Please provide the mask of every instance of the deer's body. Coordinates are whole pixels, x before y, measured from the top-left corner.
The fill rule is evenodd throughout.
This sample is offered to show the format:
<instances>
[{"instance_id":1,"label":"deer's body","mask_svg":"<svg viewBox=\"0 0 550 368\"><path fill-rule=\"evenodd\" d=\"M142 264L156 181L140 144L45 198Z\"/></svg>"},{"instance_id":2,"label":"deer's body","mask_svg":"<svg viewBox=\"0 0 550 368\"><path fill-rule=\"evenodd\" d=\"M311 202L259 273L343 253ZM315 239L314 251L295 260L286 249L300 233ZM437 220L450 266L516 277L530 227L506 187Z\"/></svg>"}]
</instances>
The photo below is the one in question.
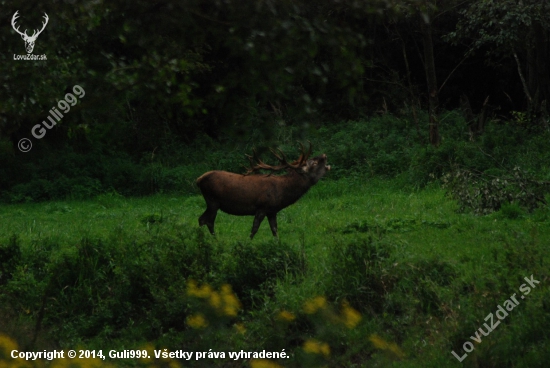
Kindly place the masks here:
<instances>
[{"instance_id":1,"label":"deer's body","mask_svg":"<svg viewBox=\"0 0 550 368\"><path fill-rule=\"evenodd\" d=\"M221 171L211 171L204 174L196 180L206 202L208 209L199 217L199 226L207 225L211 233L214 234L214 223L218 210L234 215L243 216L250 215L255 217L250 238L253 238L263 220L267 215L273 235L277 237L277 227L276 216L278 212L294 203L312 187L331 167L326 165L326 154L306 161L307 156L303 155L299 165L286 164L284 168L288 170L287 174L279 176L267 175L244 175ZM259 161L264 166L255 169L279 170L283 168L267 166Z\"/></svg>"},{"instance_id":2,"label":"deer's body","mask_svg":"<svg viewBox=\"0 0 550 368\"><path fill-rule=\"evenodd\" d=\"M215 200L220 210L229 214L241 216L246 215L255 215L258 210L268 213L275 213L294 203L309 190L310 186L307 178L301 177L294 172L281 176L254 175L248 176L222 171L210 171L200 177L197 182L205 199L209 198Z\"/></svg>"}]
</instances>

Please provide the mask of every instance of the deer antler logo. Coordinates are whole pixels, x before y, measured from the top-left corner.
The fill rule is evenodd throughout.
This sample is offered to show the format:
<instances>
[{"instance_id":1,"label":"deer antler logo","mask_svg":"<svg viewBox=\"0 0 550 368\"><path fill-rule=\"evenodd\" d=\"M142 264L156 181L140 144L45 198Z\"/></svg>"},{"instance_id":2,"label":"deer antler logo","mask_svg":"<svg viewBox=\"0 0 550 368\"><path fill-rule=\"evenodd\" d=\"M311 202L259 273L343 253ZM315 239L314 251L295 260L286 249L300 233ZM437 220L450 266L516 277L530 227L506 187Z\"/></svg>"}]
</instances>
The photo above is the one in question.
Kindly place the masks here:
<instances>
[{"instance_id":1,"label":"deer antler logo","mask_svg":"<svg viewBox=\"0 0 550 368\"><path fill-rule=\"evenodd\" d=\"M16 29L16 20L19 16L17 10L12 18L11 24L13 28L16 32L20 34L25 43L25 47L28 54L32 53L37 38L43 31L47 24L49 19L46 12L44 16L45 21L40 31L34 30L31 36L27 35L27 30L24 32L19 31L19 25Z\"/></svg>"}]
</instances>

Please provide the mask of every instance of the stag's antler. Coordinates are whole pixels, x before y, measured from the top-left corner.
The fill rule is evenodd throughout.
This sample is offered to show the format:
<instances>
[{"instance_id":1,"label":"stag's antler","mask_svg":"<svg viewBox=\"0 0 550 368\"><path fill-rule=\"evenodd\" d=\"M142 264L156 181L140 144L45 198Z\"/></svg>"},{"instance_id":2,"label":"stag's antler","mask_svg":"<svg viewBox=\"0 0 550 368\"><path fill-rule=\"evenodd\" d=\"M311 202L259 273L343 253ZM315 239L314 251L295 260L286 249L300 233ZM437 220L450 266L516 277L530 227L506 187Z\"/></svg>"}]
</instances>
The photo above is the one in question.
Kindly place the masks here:
<instances>
[{"instance_id":1,"label":"stag's antler","mask_svg":"<svg viewBox=\"0 0 550 368\"><path fill-rule=\"evenodd\" d=\"M294 163L288 164L295 168L298 168L304 165L304 164L308 159L311 154L311 142L309 142L309 148L306 154L304 151L304 146L300 141L300 156L296 161L292 162ZM283 158L287 159L286 158L283 153ZM279 152L281 152L282 153L280 149Z\"/></svg>"},{"instance_id":2,"label":"stag's antler","mask_svg":"<svg viewBox=\"0 0 550 368\"><path fill-rule=\"evenodd\" d=\"M18 33L24 38L31 39L36 39L42 32L45 28L48 23L49 19L48 15L45 12L43 18L46 20L41 24L43 24L42 28L40 31L36 30L33 30L33 35L30 36L26 34L27 30L24 32L19 31L19 26L16 27L16 21L19 17L18 11L17 10L12 18L12 20L11 24L14 30Z\"/></svg>"},{"instance_id":3,"label":"stag's antler","mask_svg":"<svg viewBox=\"0 0 550 368\"><path fill-rule=\"evenodd\" d=\"M255 149L253 149L253 154L252 156L248 155L246 155L249 161L250 165L245 175L247 175L260 170L278 171L283 169L287 167L284 164L275 166L269 165L263 162L259 157Z\"/></svg>"},{"instance_id":4,"label":"stag's antler","mask_svg":"<svg viewBox=\"0 0 550 368\"><path fill-rule=\"evenodd\" d=\"M35 37L34 33L33 31L33 36L30 36L36 38L45 28L48 23L49 19L48 15L45 12L43 17L45 20L46 21L42 22L43 25L41 30L39 30Z\"/></svg>"},{"instance_id":5,"label":"stag's antler","mask_svg":"<svg viewBox=\"0 0 550 368\"><path fill-rule=\"evenodd\" d=\"M268 170L272 172L278 171L291 168L296 169L302 167L309 157L312 151L312 146L310 141L309 143L310 145L307 154L304 150L304 147L302 143L300 143L301 153L298 159L289 164L285 154L278 148L277 151L270 149L271 153L280 161L280 165L274 166L266 164L259 158L255 149L253 151L253 156L246 155L250 163L250 168L247 168L246 176L247 175L260 170Z\"/></svg>"},{"instance_id":6,"label":"stag's antler","mask_svg":"<svg viewBox=\"0 0 550 368\"><path fill-rule=\"evenodd\" d=\"M16 11L12 18L11 24L13 29L23 37L27 36L26 33L23 33L19 31L19 27L18 25L16 29L16 23L15 25L16 19L19 17L18 12L19 11Z\"/></svg>"}]
</instances>

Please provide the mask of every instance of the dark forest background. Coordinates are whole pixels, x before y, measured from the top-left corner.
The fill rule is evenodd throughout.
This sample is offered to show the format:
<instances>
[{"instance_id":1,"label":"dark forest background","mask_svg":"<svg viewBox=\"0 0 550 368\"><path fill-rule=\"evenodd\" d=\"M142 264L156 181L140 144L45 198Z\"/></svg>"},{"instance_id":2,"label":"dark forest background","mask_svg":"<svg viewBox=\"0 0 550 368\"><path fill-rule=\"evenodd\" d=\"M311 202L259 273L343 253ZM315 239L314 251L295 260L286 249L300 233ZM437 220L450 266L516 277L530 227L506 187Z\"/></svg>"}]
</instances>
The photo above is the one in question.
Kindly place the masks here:
<instances>
[{"instance_id":1,"label":"dark forest background","mask_svg":"<svg viewBox=\"0 0 550 368\"><path fill-rule=\"evenodd\" d=\"M348 133L335 149L341 175L348 174L354 165L364 171L366 160L393 153L393 162L379 165L378 175L392 175L415 167L413 163L429 159L441 162L415 176L411 184L420 185L446 172L445 163L456 149L450 142L482 142L486 153L501 143L513 150L548 130L550 4L538 1L250 1L116 1L31 3L4 0L0 13L5 25L1 29L2 50L0 68L0 191L3 201L14 202L88 196L111 190L127 195L143 195L159 191L182 190L206 169L240 170L244 154L253 148L280 145L292 150L298 140L323 141L349 129L349 121L362 121L378 139L398 136L386 147L371 145L369 150L356 146L357 155L347 151L368 138ZM44 138L37 140L30 135L32 127L44 120L75 84L81 86L87 93ZM24 43L9 25L16 9L21 30L39 29L45 12L50 22L37 39L34 54L47 56L47 61L16 61L13 54L25 54ZM22 154L17 145L22 138L31 138L33 149ZM372 116L393 116L394 120L368 123ZM404 147L415 147L407 155L400 151ZM455 111L460 117L448 118L448 111Z\"/></svg>"}]
</instances>

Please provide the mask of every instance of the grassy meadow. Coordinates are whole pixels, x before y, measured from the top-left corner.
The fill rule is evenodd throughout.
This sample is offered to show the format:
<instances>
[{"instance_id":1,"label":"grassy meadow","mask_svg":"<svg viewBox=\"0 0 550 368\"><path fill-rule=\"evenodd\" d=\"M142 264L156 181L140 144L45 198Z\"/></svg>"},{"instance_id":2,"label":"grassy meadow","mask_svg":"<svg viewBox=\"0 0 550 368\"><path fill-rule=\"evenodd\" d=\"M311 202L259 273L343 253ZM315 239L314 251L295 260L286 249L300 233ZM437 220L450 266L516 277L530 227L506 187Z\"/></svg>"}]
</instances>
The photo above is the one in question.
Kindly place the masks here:
<instances>
[{"instance_id":1,"label":"grassy meadow","mask_svg":"<svg viewBox=\"0 0 550 368\"><path fill-rule=\"evenodd\" d=\"M7 205L0 206L2 249L18 248L11 262L3 264L3 276L11 271L11 280L2 284L4 312L13 317L2 322L0 328L28 347L36 335L37 350L59 346L65 349L81 346L91 349L137 349L142 346L191 351L241 351L286 351L293 359L278 361L283 366L460 366L451 349L463 356L462 345L483 324L483 319L520 287L523 277L532 275L541 283L521 305L463 361L468 366L496 366L514 361L516 366L535 366L529 356L547 356L550 352L541 330L548 318L549 298L547 241L550 237L550 220L546 211L510 216L502 211L483 217L456 212L457 205L436 184L422 190L402 190L395 180L334 181L328 178L318 183L300 201L278 214L280 239L273 239L266 220L253 241L248 239L253 217L237 217L219 213L216 223L217 237L211 237L205 227L199 229L197 220L205 206L201 196L158 195L140 198L127 198L114 194L104 194L90 200ZM207 315L208 326L192 328L188 316L207 307L190 297L187 281L191 279L218 287L229 282L242 304L237 316ZM254 360L207 359L182 363L182 366L254 366ZM342 309L343 301L362 316L351 328L340 326L346 322ZM306 352L307 341L327 343L331 353ZM308 315L306 304L323 295L327 302L315 312ZM525 353L519 356L509 349L521 343ZM44 316L37 330L34 320L41 312ZM126 360L125 364L136 364L136 360Z\"/></svg>"},{"instance_id":2,"label":"grassy meadow","mask_svg":"<svg viewBox=\"0 0 550 368\"><path fill-rule=\"evenodd\" d=\"M530 135L512 123L488 127L485 135L476 142L463 141L466 125L456 113L448 112L443 144L435 149L409 139L414 134L413 125L400 118L383 116L360 122L349 122L344 132L324 127L311 139L317 152L326 154L333 169L299 201L278 214L279 239L273 238L266 219L253 240L248 239L254 218L217 213L215 238L197 223L206 206L192 181L207 169L225 169L237 172L249 147L212 149L207 141L135 162L126 157L66 152L62 162L60 154L29 163L37 175L1 194L0 216L0 361L8 366L41 366L49 362L11 359L11 350L30 351L81 349L101 350L106 359L56 359L55 366L310 367L543 367L550 357L550 309L549 268L550 210L543 202L548 175L547 134ZM110 359L109 350L145 350L151 359ZM161 359L163 351L195 353L192 358ZM288 153L295 140L292 130L282 144ZM536 282L527 294L524 287L531 276ZM499 307L506 306L508 315L498 320ZM263 350L277 355L258 355ZM506 301L515 296L517 304Z\"/></svg>"}]
</instances>

